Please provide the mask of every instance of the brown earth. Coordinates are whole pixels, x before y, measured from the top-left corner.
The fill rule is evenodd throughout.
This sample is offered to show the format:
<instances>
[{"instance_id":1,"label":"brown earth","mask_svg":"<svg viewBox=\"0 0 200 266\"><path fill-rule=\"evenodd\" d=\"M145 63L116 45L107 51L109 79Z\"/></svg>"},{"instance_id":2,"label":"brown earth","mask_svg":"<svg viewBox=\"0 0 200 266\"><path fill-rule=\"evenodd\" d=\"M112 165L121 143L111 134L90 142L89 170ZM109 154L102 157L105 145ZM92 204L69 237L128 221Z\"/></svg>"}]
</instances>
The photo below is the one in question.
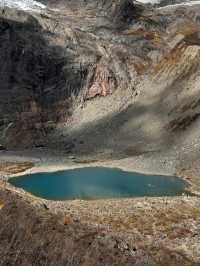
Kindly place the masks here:
<instances>
[{"instance_id":1,"label":"brown earth","mask_svg":"<svg viewBox=\"0 0 200 266\"><path fill-rule=\"evenodd\" d=\"M1 265L45 265L157 265L199 265L199 222L200 218L198 198L182 197L172 199L168 198L158 199L140 199L85 201L52 202L40 200L27 195L10 191L10 188L0 188L0 199L1 203L0 212L0 245Z\"/></svg>"}]
</instances>

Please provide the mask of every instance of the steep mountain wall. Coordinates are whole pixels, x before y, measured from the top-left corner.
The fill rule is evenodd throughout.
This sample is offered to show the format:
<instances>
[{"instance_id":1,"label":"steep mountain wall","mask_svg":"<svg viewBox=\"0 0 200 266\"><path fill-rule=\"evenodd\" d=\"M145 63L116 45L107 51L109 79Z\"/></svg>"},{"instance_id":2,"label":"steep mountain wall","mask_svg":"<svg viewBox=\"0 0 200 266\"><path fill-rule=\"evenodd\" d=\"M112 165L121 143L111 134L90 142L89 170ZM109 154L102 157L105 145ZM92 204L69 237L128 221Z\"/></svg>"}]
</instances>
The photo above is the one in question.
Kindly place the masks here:
<instances>
[{"instance_id":1,"label":"steep mountain wall","mask_svg":"<svg viewBox=\"0 0 200 266\"><path fill-rule=\"evenodd\" d=\"M166 150L175 145L184 146L185 136L188 135L188 145L193 145L191 140L193 133L198 140L197 126L199 122L199 46L200 42L199 29L200 24L199 13L200 7L196 5L190 7L178 6L174 9L150 7L127 0L121 1L110 1L42 1L48 7L37 12L18 10L6 7L1 9L0 30L0 76L1 80L0 95L0 143L8 148L30 148L40 146L45 146L55 149L61 149L67 152L89 154L107 152L113 156L128 156L153 150Z\"/></svg>"}]
</instances>

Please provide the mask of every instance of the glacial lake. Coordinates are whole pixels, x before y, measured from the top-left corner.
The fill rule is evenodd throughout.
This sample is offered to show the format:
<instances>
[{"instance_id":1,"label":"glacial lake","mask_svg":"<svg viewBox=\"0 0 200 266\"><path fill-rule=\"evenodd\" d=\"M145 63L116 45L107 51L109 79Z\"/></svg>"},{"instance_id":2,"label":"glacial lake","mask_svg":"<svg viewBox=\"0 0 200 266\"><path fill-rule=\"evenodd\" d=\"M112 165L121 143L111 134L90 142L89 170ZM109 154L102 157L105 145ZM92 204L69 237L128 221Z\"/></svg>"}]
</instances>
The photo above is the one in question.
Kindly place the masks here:
<instances>
[{"instance_id":1,"label":"glacial lake","mask_svg":"<svg viewBox=\"0 0 200 266\"><path fill-rule=\"evenodd\" d=\"M138 173L122 171L121 169L98 167L88 167L84 168L79 168L71 170L60 171L56 172L40 173L25 175L9 179L10 183L15 186L21 188L30 193L39 197L51 200L84 199L120 198L151 196L175 196L182 195L186 190L187 184L182 180L176 177L171 176L153 175L147 175Z\"/></svg>"}]
</instances>

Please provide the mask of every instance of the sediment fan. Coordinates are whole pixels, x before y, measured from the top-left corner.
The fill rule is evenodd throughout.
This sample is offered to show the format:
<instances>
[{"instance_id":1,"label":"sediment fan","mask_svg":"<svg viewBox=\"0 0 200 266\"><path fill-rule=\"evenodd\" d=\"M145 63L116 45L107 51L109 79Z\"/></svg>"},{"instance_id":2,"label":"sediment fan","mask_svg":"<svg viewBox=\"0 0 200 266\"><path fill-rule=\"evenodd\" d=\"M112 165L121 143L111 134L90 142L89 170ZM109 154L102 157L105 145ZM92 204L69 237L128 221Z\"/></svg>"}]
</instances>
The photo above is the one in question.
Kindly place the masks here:
<instances>
[{"instance_id":1,"label":"sediment fan","mask_svg":"<svg viewBox=\"0 0 200 266\"><path fill-rule=\"evenodd\" d=\"M33 11L44 9L47 7L45 5L37 1L31 0L0 0L0 7L7 7L19 9L27 11Z\"/></svg>"}]
</instances>

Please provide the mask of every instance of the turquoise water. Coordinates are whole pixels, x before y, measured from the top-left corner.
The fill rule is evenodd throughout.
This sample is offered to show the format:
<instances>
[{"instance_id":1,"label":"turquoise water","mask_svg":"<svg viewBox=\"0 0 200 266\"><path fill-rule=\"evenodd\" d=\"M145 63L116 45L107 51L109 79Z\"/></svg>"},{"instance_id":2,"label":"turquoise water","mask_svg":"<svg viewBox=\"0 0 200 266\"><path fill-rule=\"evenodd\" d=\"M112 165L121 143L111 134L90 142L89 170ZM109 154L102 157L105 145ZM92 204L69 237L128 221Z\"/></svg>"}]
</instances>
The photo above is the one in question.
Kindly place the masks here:
<instances>
[{"instance_id":1,"label":"turquoise water","mask_svg":"<svg viewBox=\"0 0 200 266\"><path fill-rule=\"evenodd\" d=\"M127 172L117 169L98 167L88 167L84 168L48 173L39 173L12 178L8 181L13 185L23 189L33 194L42 198L53 200L78 199L89 199L125 197L159 196L173 196L180 195L185 191L186 183L177 177L173 177L157 175L147 175L131 172Z\"/></svg>"}]
</instances>

